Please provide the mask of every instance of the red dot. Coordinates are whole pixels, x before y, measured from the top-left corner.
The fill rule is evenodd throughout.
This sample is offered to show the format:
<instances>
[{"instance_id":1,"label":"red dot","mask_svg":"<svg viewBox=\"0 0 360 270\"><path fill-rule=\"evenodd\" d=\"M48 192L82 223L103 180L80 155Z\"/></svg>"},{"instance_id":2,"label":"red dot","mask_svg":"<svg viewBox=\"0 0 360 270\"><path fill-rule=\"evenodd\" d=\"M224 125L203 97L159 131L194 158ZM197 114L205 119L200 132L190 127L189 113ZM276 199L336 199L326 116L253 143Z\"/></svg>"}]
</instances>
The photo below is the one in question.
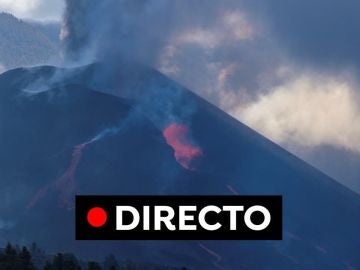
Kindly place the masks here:
<instances>
[{"instance_id":1,"label":"red dot","mask_svg":"<svg viewBox=\"0 0 360 270\"><path fill-rule=\"evenodd\" d=\"M97 228L102 226L106 223L107 219L107 214L105 210L103 208L99 207L92 207L88 212L87 217L88 223L92 226Z\"/></svg>"}]
</instances>

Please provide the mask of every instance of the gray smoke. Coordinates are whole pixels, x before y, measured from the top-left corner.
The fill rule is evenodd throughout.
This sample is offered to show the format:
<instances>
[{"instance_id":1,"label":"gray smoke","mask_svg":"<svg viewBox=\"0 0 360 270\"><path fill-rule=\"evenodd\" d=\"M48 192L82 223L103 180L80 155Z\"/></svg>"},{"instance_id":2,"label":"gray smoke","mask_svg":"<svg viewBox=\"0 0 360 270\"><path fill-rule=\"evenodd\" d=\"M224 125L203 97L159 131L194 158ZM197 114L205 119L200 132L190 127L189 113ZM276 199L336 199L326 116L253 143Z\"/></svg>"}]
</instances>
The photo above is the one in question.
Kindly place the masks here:
<instances>
[{"instance_id":1,"label":"gray smoke","mask_svg":"<svg viewBox=\"0 0 360 270\"><path fill-rule=\"evenodd\" d=\"M239 8L241 4L237 1L231 0L219 1L211 0L185 1L147 0L105 0L101 1L85 0L66 0L66 7L62 34L67 60L78 61L83 59L112 60L117 57L125 57L129 59L144 62L148 64L155 65L164 49L174 37L182 33L184 29L211 27L219 23L215 19L229 11Z\"/></svg>"},{"instance_id":2,"label":"gray smoke","mask_svg":"<svg viewBox=\"0 0 360 270\"><path fill-rule=\"evenodd\" d=\"M268 137L280 138L272 135L280 130L276 135L288 135L276 141L286 147L290 145L305 147L311 146L309 151L316 151L317 147L329 146L338 148L342 151L348 149L358 149L357 139L359 130L356 125L342 124L356 122L359 117L358 103L359 89L357 80L360 68L360 62L357 50L360 43L357 11L360 4L354 0L337 1L307 0L296 3L292 1L226 0L167 0L66 0L66 12L63 33L67 59L73 61L91 62L96 61L111 61L101 80L109 82L108 72L115 72L114 78L118 79L118 72L130 70L122 62L124 58L152 66L194 91ZM336 136L330 136L319 125L313 128L313 116L330 108L337 108L339 102L331 97L337 92L345 101L344 110L333 109L337 112L336 117L328 117L322 121L327 126L334 127L334 119L342 128L342 134L350 134L345 143L339 143ZM299 95L318 104L308 109L303 106L310 102L302 102L298 107L287 105L298 100ZM136 70L127 73L119 80L127 86L125 82L133 74L137 74ZM293 115L301 115L304 111L310 116L300 123ZM268 130L263 131L263 120L271 124ZM347 178L350 173L346 173L336 177ZM312 137L304 127L311 127ZM354 169L354 174L358 179L358 170ZM313 94L320 100L314 101ZM314 164L309 158L301 156Z\"/></svg>"},{"instance_id":3,"label":"gray smoke","mask_svg":"<svg viewBox=\"0 0 360 270\"><path fill-rule=\"evenodd\" d=\"M66 0L66 7L63 31L63 40L66 52L67 60L76 61L86 58L92 58L96 60L112 60L117 57L125 57L133 60L140 61L151 62L155 56L170 28L171 23L168 12L173 4L169 1L157 0L141 0L137 1L125 0L108 0L102 1L80 0Z\"/></svg>"}]
</instances>

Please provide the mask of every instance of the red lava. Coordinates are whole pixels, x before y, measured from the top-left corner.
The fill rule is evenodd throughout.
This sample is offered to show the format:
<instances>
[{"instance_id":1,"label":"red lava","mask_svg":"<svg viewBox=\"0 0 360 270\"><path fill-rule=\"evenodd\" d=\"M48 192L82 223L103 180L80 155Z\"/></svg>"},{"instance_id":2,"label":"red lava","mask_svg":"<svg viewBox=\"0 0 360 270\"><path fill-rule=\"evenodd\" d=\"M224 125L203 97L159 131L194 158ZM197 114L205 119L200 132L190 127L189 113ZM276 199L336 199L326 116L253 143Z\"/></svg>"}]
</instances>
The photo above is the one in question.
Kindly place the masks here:
<instances>
[{"instance_id":1,"label":"red lava","mask_svg":"<svg viewBox=\"0 0 360 270\"><path fill-rule=\"evenodd\" d=\"M56 180L54 184L54 188L60 192L60 202L61 206L71 210L75 206L72 198L76 190L77 186L75 178L76 171L81 160L82 155L83 151L91 142L87 142L82 144L75 146L70 163L68 168L61 177Z\"/></svg>"},{"instance_id":2,"label":"red lava","mask_svg":"<svg viewBox=\"0 0 360 270\"><path fill-rule=\"evenodd\" d=\"M186 125L182 124L172 123L163 130L163 135L168 145L169 145L173 148L176 161L184 168L188 170L195 170L191 166L192 161L197 158L203 155L202 151L199 147L194 145L191 141L189 137L189 129Z\"/></svg>"},{"instance_id":3,"label":"red lava","mask_svg":"<svg viewBox=\"0 0 360 270\"><path fill-rule=\"evenodd\" d=\"M73 196L76 190L77 186L75 178L76 171L81 160L82 153L86 147L95 140L92 140L75 146L72 155L69 166L65 172L53 183L40 188L37 192L31 199L27 206L28 209L34 207L39 200L46 196L49 189L56 190L60 193L60 197L59 201L61 206L70 210L74 208Z\"/></svg>"}]
</instances>

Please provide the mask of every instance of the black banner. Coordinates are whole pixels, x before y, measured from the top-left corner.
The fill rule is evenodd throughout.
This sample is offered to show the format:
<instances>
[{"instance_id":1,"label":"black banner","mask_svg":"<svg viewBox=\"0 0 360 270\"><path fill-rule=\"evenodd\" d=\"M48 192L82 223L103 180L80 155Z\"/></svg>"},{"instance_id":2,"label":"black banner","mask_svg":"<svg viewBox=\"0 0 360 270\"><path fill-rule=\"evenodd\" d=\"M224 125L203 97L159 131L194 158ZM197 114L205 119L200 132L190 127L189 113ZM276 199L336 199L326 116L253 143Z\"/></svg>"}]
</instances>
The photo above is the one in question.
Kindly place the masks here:
<instances>
[{"instance_id":1,"label":"black banner","mask_svg":"<svg viewBox=\"0 0 360 270\"><path fill-rule=\"evenodd\" d=\"M76 196L76 240L83 240L282 240L282 196L277 196Z\"/></svg>"}]
</instances>

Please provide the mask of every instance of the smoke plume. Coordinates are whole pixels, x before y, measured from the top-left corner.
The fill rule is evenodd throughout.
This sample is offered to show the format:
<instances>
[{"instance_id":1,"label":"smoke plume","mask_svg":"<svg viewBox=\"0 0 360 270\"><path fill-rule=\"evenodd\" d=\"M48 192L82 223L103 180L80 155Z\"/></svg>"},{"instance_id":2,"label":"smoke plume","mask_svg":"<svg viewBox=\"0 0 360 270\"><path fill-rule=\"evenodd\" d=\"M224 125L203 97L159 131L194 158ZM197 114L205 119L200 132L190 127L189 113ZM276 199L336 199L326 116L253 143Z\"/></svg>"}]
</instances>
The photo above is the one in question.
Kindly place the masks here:
<instances>
[{"instance_id":1,"label":"smoke plume","mask_svg":"<svg viewBox=\"0 0 360 270\"><path fill-rule=\"evenodd\" d=\"M73 61L78 61L87 58L87 60L112 60L120 57L143 62L151 63L165 37L169 28L164 26L170 24L167 12L171 1L155 0L144 1L116 0L97 1L83 0L76 1L70 0L66 0L66 8L62 36L68 60Z\"/></svg>"},{"instance_id":2,"label":"smoke plume","mask_svg":"<svg viewBox=\"0 0 360 270\"><path fill-rule=\"evenodd\" d=\"M358 43L358 34L342 36L347 31L357 33L358 29L350 22L357 21L356 14L348 13L345 32L342 27L333 27L334 35L330 35L325 39L316 33L326 34L338 11L345 7L355 11L358 4L344 5L333 3L329 5L331 12L324 17L324 21L318 21L320 16L312 16L313 12L323 13L322 5L314 6L309 0L294 6L281 2L271 1L265 5L259 1L214 0L200 1L183 0L179 1L147 0L108 0L100 1L80 0L76 1L66 0L67 5L63 31L63 37L67 59L71 61L85 61L104 60L118 63L120 58L125 58L152 66L179 82L289 150L300 155L297 149L304 147L315 153L319 147L333 147L341 151L349 151L359 153L359 128L357 124L359 116L358 85L351 85L353 76L357 75L359 63L354 44ZM342 80L323 79L315 74L322 74L329 79L336 73L347 72L355 67L354 74ZM162 132L170 123L185 123L175 118L155 121ZM306 23L301 26L295 23L294 18L306 17L310 27ZM340 177L332 172L333 166L324 165L322 169L334 177ZM149 103L158 102L162 111L166 104L160 99L149 98ZM309 82L303 90L299 89L301 81ZM314 165L310 155L302 157ZM311 125L315 118L322 125ZM297 76L293 75L310 73L316 75ZM147 109L141 109L152 115L156 115ZM116 70L115 65L108 65L110 69ZM118 67L126 69L121 63ZM343 102L338 102L336 96ZM340 176L346 178L348 174Z\"/></svg>"},{"instance_id":3,"label":"smoke plume","mask_svg":"<svg viewBox=\"0 0 360 270\"><path fill-rule=\"evenodd\" d=\"M281 86L275 88L268 94L261 95L256 101L239 107L234 110L234 115L244 121L244 122L278 143L290 143L307 147L314 147L320 145L331 145L357 152L360 152L360 112L354 88L348 81L333 77L321 77L313 75L303 75Z\"/></svg>"}]
</instances>

